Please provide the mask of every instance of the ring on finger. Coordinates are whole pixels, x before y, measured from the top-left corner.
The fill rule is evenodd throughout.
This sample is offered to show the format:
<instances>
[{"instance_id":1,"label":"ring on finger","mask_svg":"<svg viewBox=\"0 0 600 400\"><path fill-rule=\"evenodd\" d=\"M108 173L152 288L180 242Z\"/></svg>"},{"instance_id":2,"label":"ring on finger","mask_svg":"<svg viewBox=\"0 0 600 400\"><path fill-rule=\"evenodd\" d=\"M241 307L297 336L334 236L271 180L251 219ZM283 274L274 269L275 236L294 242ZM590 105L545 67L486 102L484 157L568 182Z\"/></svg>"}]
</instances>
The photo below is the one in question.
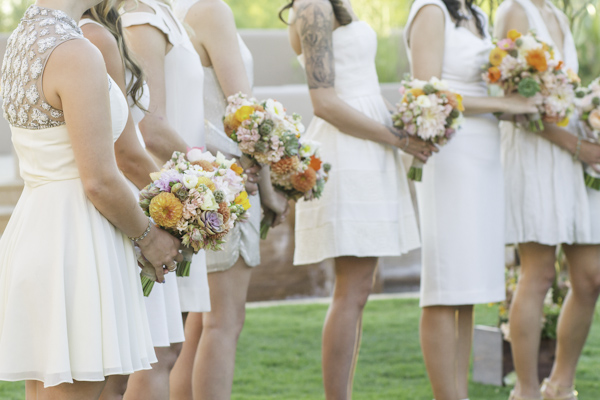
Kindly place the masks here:
<instances>
[{"instance_id":1,"label":"ring on finger","mask_svg":"<svg viewBox=\"0 0 600 400\"><path fill-rule=\"evenodd\" d=\"M171 265L172 266L167 267L167 268L169 272L173 272L177 270L177 262L175 261L173 261Z\"/></svg>"}]
</instances>

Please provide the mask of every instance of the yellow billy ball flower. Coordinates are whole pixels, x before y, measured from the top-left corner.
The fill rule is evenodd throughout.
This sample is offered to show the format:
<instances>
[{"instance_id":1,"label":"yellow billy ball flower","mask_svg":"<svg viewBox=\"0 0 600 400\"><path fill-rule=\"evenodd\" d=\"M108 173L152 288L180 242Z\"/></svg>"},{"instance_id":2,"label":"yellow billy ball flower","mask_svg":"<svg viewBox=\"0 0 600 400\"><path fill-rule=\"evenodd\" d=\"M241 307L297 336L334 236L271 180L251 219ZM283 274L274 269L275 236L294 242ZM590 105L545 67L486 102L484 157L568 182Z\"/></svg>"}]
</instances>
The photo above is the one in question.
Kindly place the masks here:
<instances>
[{"instance_id":1,"label":"yellow billy ball flower","mask_svg":"<svg viewBox=\"0 0 600 400\"><path fill-rule=\"evenodd\" d=\"M203 184L203 185L207 186L213 193L216 189L216 187L214 183L210 178L203 176L202 176L198 178L198 186Z\"/></svg>"},{"instance_id":2,"label":"yellow billy ball flower","mask_svg":"<svg viewBox=\"0 0 600 400\"><path fill-rule=\"evenodd\" d=\"M149 210L150 215L159 226L166 228L171 228L176 226L183 214L183 206L179 199L174 194L166 192L162 192L151 200Z\"/></svg>"}]
</instances>

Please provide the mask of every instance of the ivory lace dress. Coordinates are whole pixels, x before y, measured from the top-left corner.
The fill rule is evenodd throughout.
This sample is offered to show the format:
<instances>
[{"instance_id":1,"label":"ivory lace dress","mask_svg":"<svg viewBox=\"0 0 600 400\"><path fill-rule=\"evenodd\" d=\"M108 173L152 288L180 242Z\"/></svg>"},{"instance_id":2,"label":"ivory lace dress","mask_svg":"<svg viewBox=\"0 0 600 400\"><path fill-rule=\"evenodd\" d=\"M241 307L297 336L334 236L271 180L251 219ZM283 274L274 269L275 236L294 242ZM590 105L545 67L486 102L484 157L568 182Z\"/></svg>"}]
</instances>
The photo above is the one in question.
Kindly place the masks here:
<instances>
[{"instance_id":1,"label":"ivory lace dress","mask_svg":"<svg viewBox=\"0 0 600 400\"><path fill-rule=\"evenodd\" d=\"M165 75L167 118L178 134L185 140L189 147L201 147L205 145L204 138L203 84L204 78L200 59L191 42L184 27L176 18L168 5L156 0L138 0L151 8L153 12L128 12L122 15L122 23L124 28L139 25L149 25L163 32L172 47L165 56ZM193 259L189 277L177 277L181 312L205 312L210 311L210 299L206 266L206 253L202 249Z\"/></svg>"},{"instance_id":2,"label":"ivory lace dress","mask_svg":"<svg viewBox=\"0 0 600 400\"><path fill-rule=\"evenodd\" d=\"M227 270L233 266L241 255L247 266L254 267L260 264L260 235L261 205L259 195L248 197L251 205L248 221L237 225L227 236L223 251L215 252L207 251L207 267L209 273ZM220 151L238 157L242 155L237 144L225 134L222 120L227 106L227 101L216 75L214 68L210 67L204 67L204 109L206 121L206 143ZM238 34L239 47L251 87L253 83L253 58L251 52ZM183 22L190 8L200 0L177 0L174 5L174 10L177 17Z\"/></svg>"},{"instance_id":3,"label":"ivory lace dress","mask_svg":"<svg viewBox=\"0 0 600 400\"><path fill-rule=\"evenodd\" d=\"M128 374L150 367L150 363L156 361L149 329L135 254L130 240L101 215L85 194L62 111L53 108L47 103L42 90L42 77L46 62L55 48L70 40L85 40L75 22L61 11L31 6L9 40L2 70L2 91L4 114L11 126L12 139L20 164L20 173L26 185L0 242L0 381L41 380L46 387L74 381L103 381L107 375ZM119 88L109 77L112 126L112 138L116 141L126 124L128 113L127 103Z\"/></svg>"}]
</instances>

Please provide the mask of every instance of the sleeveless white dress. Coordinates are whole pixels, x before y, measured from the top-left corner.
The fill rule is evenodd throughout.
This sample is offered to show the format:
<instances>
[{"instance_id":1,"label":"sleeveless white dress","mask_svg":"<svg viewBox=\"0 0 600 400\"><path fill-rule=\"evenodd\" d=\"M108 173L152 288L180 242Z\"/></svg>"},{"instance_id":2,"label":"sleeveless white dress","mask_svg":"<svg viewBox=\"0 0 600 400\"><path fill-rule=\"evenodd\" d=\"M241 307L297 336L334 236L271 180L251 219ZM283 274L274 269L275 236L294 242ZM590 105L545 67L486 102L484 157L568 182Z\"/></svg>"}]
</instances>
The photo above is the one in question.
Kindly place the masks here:
<instances>
[{"instance_id":1,"label":"sleeveless white dress","mask_svg":"<svg viewBox=\"0 0 600 400\"><path fill-rule=\"evenodd\" d=\"M502 159L505 176L506 200L506 243L515 243L534 242L547 245L555 245L563 243L571 244L575 243L584 244L600 243L600 196L598 192L585 187L582 164L578 161L574 161L571 154L567 151L534 133L528 132L509 122L501 122L500 127L502 134ZM528 17L530 28L536 31L538 38L555 47L557 56L561 58L567 67L577 72L579 67L574 40L569 27L563 19L564 15L550 2L546 2L554 10L561 25L564 37L564 49L556 46L537 8L528 0L507 0L501 4L500 9L507 7L514 1L523 7ZM575 135L578 135L577 117L572 117L568 130Z\"/></svg>"},{"instance_id":2,"label":"sleeveless white dress","mask_svg":"<svg viewBox=\"0 0 600 400\"><path fill-rule=\"evenodd\" d=\"M209 273L228 270L242 256L247 266L254 267L260 264L260 232L261 210L260 196L258 195L248 197L251 205L248 221L238 225L227 235L223 250L218 252L207 251L207 267ZM204 110L206 123L206 144L223 152L238 157L242 155L237 144L224 133L223 118L227 104L227 100L223 92L213 67L204 67ZM252 54L238 33L239 47L251 87L253 86L254 68ZM183 22L190 8L200 0L177 0L174 4L175 15Z\"/></svg>"},{"instance_id":3,"label":"sleeveless white dress","mask_svg":"<svg viewBox=\"0 0 600 400\"><path fill-rule=\"evenodd\" d=\"M103 381L107 375L129 374L142 369L150 369L150 363L156 361L148 324L136 258L131 241L104 218L85 195L62 111L54 109L47 103L41 89L41 79L46 61L56 47L69 40L85 40L75 22L63 12L32 5L9 40L2 70L2 84L5 116L11 125L12 139L20 164L20 173L26 185L0 242L0 381L41 380L46 387L74 381ZM126 124L128 114L127 103L119 88L109 77L113 141L117 140Z\"/></svg>"},{"instance_id":4,"label":"sleeveless white dress","mask_svg":"<svg viewBox=\"0 0 600 400\"><path fill-rule=\"evenodd\" d=\"M145 298L146 308L148 315L152 340L154 347L168 347L172 343L182 343L185 339L183 321L181 317L181 310L176 276L174 273L170 273L165 276L165 284L155 284L149 296ZM137 106L129 96L128 100L132 117L136 127L136 133L143 147L146 147L138 127L138 124L145 115L144 111ZM149 89L146 83L144 89L141 99L139 101L143 108L147 110L150 104ZM81 27L87 24L94 24L106 29L103 25L88 18L84 18L80 22L79 26ZM139 198L139 190L131 181L127 180L130 187L136 198ZM126 72L126 79L128 83L133 78L131 73L128 69Z\"/></svg>"},{"instance_id":5,"label":"sleeveless white dress","mask_svg":"<svg viewBox=\"0 0 600 400\"><path fill-rule=\"evenodd\" d=\"M371 141L357 138L343 133L322 119L314 117L303 138L320 142L323 160L332 164L329 180L320 199L309 201L300 200L296 205L295 249L294 261L296 265L317 263L326 259L343 256L371 257L398 256L419 247L419 234L405 171L399 150ZM335 66L335 89L339 97L360 112L380 123L391 126L391 118L381 94L375 64L377 45L376 33L365 21L355 21L333 31L333 43ZM304 57L300 54L299 61L304 66Z\"/></svg>"},{"instance_id":6,"label":"sleeveless white dress","mask_svg":"<svg viewBox=\"0 0 600 400\"><path fill-rule=\"evenodd\" d=\"M504 276L504 206L503 177L500 156L500 138L497 120L491 113L466 117L463 125L454 138L436 154L432 156L424 167L422 182L416 184L420 215L422 248L421 306L478 304L502 301L505 297ZM442 0L418 0L412 5L405 33L406 48L410 49L407 39L413 21L419 10L426 5L436 5L443 10L445 17L445 43L443 65L441 78L447 81L451 89L465 96L486 97L488 92L481 76L481 66L485 64L493 45L488 33L487 17L479 8L480 17L485 24L486 37L480 38L464 27L457 28Z\"/></svg>"},{"instance_id":7,"label":"sleeveless white dress","mask_svg":"<svg viewBox=\"0 0 600 400\"><path fill-rule=\"evenodd\" d=\"M122 23L124 28L137 25L150 25L163 32L172 46L165 58L165 73L167 118L178 134L185 140L189 147L204 147L203 74L201 62L183 26L176 18L169 7L164 3L154 0L140 0L140 2L150 7L155 12L129 12L122 14ZM180 300L180 307L182 312L205 312L210 311L210 300L207 276L205 250L194 256L189 277L177 277L178 288Z\"/></svg>"}]
</instances>

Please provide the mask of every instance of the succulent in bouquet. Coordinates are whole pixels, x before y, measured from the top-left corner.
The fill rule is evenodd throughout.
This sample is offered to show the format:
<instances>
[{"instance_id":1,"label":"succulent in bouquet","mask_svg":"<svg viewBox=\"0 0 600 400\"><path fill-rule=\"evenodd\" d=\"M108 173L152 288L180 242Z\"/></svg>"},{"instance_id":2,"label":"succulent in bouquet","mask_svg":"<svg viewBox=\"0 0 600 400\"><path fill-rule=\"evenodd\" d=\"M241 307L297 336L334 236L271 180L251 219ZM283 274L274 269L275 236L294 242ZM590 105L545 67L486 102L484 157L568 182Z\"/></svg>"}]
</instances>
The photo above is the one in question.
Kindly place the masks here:
<instances>
[{"instance_id":1,"label":"succulent in bouquet","mask_svg":"<svg viewBox=\"0 0 600 400\"><path fill-rule=\"evenodd\" d=\"M428 81L411 79L408 75L401 84L400 92L402 99L397 105L397 110L392 116L394 126L429 143L443 146L452 138L464 120L462 113L464 109L461 95L450 90L446 82L435 77ZM414 158L408 174L408 178L415 181L422 181L423 164L420 160Z\"/></svg>"},{"instance_id":2,"label":"succulent in bouquet","mask_svg":"<svg viewBox=\"0 0 600 400\"><path fill-rule=\"evenodd\" d=\"M576 92L576 107L579 113L579 120L581 127L580 131L584 139L600 144L600 78L596 78L589 86L578 88ZM600 190L600 173L590 166L586 166L584 174L584 178L587 186L596 190Z\"/></svg>"},{"instance_id":3,"label":"succulent in bouquet","mask_svg":"<svg viewBox=\"0 0 600 400\"><path fill-rule=\"evenodd\" d=\"M151 217L155 224L181 240L184 261L178 263L176 274L180 276L189 276L192 256L203 249L217 251L222 250L226 235L237 223L245 218L250 205L247 201L247 194L244 189L245 181L243 170L232 159L228 159L220 153L215 156L199 148L189 149L187 154L175 152L170 160L162 167L161 171L151 174L152 183L140 192L139 203L147 216ZM146 296L151 292L153 281L143 268L141 277Z\"/></svg>"}]
</instances>

